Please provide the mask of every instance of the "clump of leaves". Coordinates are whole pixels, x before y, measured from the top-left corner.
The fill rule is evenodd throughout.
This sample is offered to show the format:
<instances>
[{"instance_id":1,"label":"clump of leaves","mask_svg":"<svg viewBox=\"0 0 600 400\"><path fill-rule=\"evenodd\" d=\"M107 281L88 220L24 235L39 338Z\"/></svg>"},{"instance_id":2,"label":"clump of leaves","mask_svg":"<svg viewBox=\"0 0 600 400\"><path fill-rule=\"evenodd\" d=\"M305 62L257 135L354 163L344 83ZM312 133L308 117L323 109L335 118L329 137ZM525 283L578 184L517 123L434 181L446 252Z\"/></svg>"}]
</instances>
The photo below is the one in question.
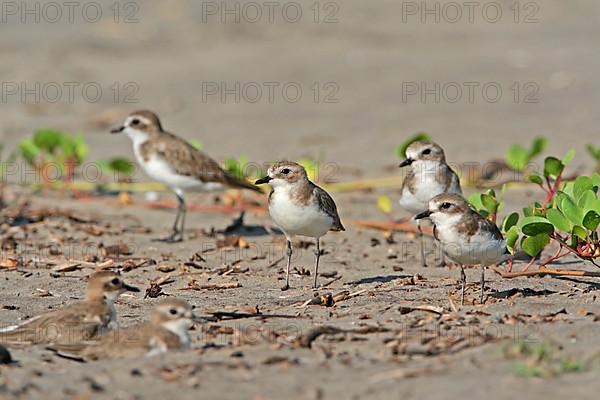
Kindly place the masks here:
<instances>
[{"instance_id":1,"label":"clump of leaves","mask_svg":"<svg viewBox=\"0 0 600 400\"><path fill-rule=\"evenodd\" d=\"M136 169L135 163L127 158L121 157L114 157L107 160L98 161L98 165L101 170L108 173L113 174L115 182L124 183L131 182L131 176L135 173Z\"/></svg>"},{"instance_id":2,"label":"clump of leaves","mask_svg":"<svg viewBox=\"0 0 600 400\"><path fill-rule=\"evenodd\" d=\"M23 159L39 171L44 172L46 168L49 164L54 164L60 171L62 178L68 181L72 179L75 167L81 164L85 159L89 151L89 147L84 140L83 134L79 134L72 136L66 133L50 129L41 129L36 131L32 137L24 139L19 143L20 154ZM47 174L42 172L43 179L47 179Z\"/></svg>"},{"instance_id":3,"label":"clump of leaves","mask_svg":"<svg viewBox=\"0 0 600 400\"><path fill-rule=\"evenodd\" d=\"M505 156L505 161L508 167L517 171L524 171L532 160L546 149L548 142L546 138L542 136L538 136L533 139L531 146L528 149L520 144L513 144L508 149Z\"/></svg>"},{"instance_id":4,"label":"clump of leaves","mask_svg":"<svg viewBox=\"0 0 600 400\"><path fill-rule=\"evenodd\" d=\"M515 359L520 359L514 366L513 370L515 374L521 377L540 377L545 378L559 375L565 373L579 372L586 369L586 363L581 359L571 356L565 356L557 346L547 342L535 343L520 341L504 348L504 354L506 358Z\"/></svg>"},{"instance_id":5,"label":"clump of leaves","mask_svg":"<svg viewBox=\"0 0 600 400\"><path fill-rule=\"evenodd\" d=\"M594 260L600 257L600 243L598 229L600 222L600 200L599 196L600 182L600 174L595 173L591 176L580 176L573 182L562 183L562 175L565 168L574 156L575 152L571 149L562 160L554 157L545 158L543 176L531 175L529 179L540 186L546 193L546 197L543 202L536 202L523 209L524 217L519 224L523 237L521 241L521 248L532 257L539 255L546 245L552 241L558 243L559 248L555 255L546 260L542 265L567 255L572 254L582 259L590 261L598 266Z\"/></svg>"},{"instance_id":6,"label":"clump of leaves","mask_svg":"<svg viewBox=\"0 0 600 400\"><path fill-rule=\"evenodd\" d=\"M419 132L414 134L408 138L401 144L397 147L396 151L397 155L400 159L404 159L406 156L406 149L413 143L417 141L431 141L431 135L425 132Z\"/></svg>"},{"instance_id":7,"label":"clump of leaves","mask_svg":"<svg viewBox=\"0 0 600 400\"><path fill-rule=\"evenodd\" d=\"M245 155L241 155L238 157L232 157L228 158L223 162L223 166L226 171L231 174L241 179L246 178L247 169L246 168L248 161L247 157Z\"/></svg>"},{"instance_id":8,"label":"clump of leaves","mask_svg":"<svg viewBox=\"0 0 600 400\"><path fill-rule=\"evenodd\" d=\"M587 144L586 148L588 152L596 162L596 164L595 168L597 172L600 172L600 146L597 147L592 144Z\"/></svg>"}]
</instances>

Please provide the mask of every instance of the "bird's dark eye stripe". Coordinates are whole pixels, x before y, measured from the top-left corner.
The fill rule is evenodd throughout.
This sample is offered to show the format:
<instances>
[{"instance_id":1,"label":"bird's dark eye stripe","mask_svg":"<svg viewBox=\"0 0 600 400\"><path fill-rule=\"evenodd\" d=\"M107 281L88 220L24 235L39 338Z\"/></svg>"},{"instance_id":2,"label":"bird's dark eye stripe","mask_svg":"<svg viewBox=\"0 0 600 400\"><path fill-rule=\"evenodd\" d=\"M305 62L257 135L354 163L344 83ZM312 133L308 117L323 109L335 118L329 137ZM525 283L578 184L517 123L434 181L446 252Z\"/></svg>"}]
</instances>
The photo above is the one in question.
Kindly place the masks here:
<instances>
[{"instance_id":1,"label":"bird's dark eye stripe","mask_svg":"<svg viewBox=\"0 0 600 400\"><path fill-rule=\"evenodd\" d=\"M290 173L290 169L286 168L285 168L280 172L286 175Z\"/></svg>"},{"instance_id":2,"label":"bird's dark eye stripe","mask_svg":"<svg viewBox=\"0 0 600 400\"><path fill-rule=\"evenodd\" d=\"M451 203L446 202L442 204L441 207L441 208L446 209L447 209L451 207Z\"/></svg>"},{"instance_id":3,"label":"bird's dark eye stripe","mask_svg":"<svg viewBox=\"0 0 600 400\"><path fill-rule=\"evenodd\" d=\"M423 150L422 154L427 155L431 153L431 149L427 149Z\"/></svg>"}]
</instances>

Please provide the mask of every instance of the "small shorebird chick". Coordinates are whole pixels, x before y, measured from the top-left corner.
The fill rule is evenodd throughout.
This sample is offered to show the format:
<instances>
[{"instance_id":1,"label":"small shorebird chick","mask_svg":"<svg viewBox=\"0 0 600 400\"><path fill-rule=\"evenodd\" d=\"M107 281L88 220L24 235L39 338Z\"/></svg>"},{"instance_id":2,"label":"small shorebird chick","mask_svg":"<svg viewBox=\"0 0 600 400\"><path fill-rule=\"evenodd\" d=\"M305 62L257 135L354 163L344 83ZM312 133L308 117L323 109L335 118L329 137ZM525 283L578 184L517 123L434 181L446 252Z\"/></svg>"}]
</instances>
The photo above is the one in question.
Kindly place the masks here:
<instances>
[{"instance_id":1,"label":"small shorebird chick","mask_svg":"<svg viewBox=\"0 0 600 400\"><path fill-rule=\"evenodd\" d=\"M223 190L227 188L246 189L261 192L258 188L245 180L230 174L221 168L218 163L183 139L164 130L157 115L150 111L135 111L128 116L121 127L111 130L111 134L124 132L133 142L133 150L137 161L147 175L168 187L177 197L179 204L171 235L161 241L173 243L182 241L185 223L186 207L184 196L185 191L206 191Z\"/></svg>"},{"instance_id":2,"label":"small shorebird chick","mask_svg":"<svg viewBox=\"0 0 600 400\"><path fill-rule=\"evenodd\" d=\"M292 238L297 235L311 237L316 239L315 263L313 288L317 288L317 281L320 253L320 238L330 231L344 231L335 202L327 192L309 180L305 169L300 165L294 162L283 161L275 164L269 168L267 176L256 181L256 185L268 183L273 189L269 197L269 212L271 217L284 233L287 239L287 265L285 283L281 290L287 290L289 286L289 278L292 250Z\"/></svg>"},{"instance_id":3,"label":"small shorebird chick","mask_svg":"<svg viewBox=\"0 0 600 400\"><path fill-rule=\"evenodd\" d=\"M193 326L195 318L191 306L184 299L170 298L161 302L153 309L150 320L124 329L118 329L107 333L98 338L97 342L88 342L69 344L50 345L49 349L56 352L63 357L87 360L144 356L152 356L170 351L181 351L189 349L191 341L188 331Z\"/></svg>"},{"instance_id":4,"label":"small shorebird chick","mask_svg":"<svg viewBox=\"0 0 600 400\"><path fill-rule=\"evenodd\" d=\"M114 303L120 295L126 291L139 292L139 289L126 284L119 275L111 271L101 271L91 275L88 282L85 300L42 315L31 318L22 324L4 329L0 331L0 342L9 343L26 343L30 344L51 343L68 343L91 339L100 334L112 322L116 320L116 312Z\"/></svg>"},{"instance_id":5,"label":"small shorebird chick","mask_svg":"<svg viewBox=\"0 0 600 400\"><path fill-rule=\"evenodd\" d=\"M444 253L461 267L461 304L464 304L466 278L463 265L481 265L481 278L480 301L483 305L484 297L485 267L498 264L511 257L506 246L506 242L497 226L491 221L485 218L471 208L467 201L461 195L453 194L439 194L429 201L429 209L416 215L416 219L430 218L434 225L434 237L442 244Z\"/></svg>"},{"instance_id":6,"label":"small shorebird chick","mask_svg":"<svg viewBox=\"0 0 600 400\"><path fill-rule=\"evenodd\" d=\"M442 193L451 193L462 194L459 178L453 170L447 165L443 149L436 143L424 141L416 141L409 146L406 151L407 158L399 165L400 169L409 165L411 169L404 179L402 185L399 205L413 215L427 208L430 200L435 196ZM420 222L416 221L419 232L421 253L421 262L423 267L427 266L426 261L423 237Z\"/></svg>"}]
</instances>

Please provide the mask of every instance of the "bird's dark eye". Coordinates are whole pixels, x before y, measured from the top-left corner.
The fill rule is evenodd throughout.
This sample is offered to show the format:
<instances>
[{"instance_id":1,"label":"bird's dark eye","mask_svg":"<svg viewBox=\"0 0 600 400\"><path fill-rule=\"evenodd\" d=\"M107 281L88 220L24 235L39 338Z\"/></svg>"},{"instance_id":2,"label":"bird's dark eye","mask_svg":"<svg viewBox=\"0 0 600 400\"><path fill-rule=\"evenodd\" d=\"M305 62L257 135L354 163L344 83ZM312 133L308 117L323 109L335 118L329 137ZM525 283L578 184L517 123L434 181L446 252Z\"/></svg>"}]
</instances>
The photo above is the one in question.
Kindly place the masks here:
<instances>
[{"instance_id":1,"label":"bird's dark eye","mask_svg":"<svg viewBox=\"0 0 600 400\"><path fill-rule=\"evenodd\" d=\"M120 284L120 280L117 278L113 278L115 279L112 279L111 283L114 285L118 285Z\"/></svg>"},{"instance_id":2,"label":"bird's dark eye","mask_svg":"<svg viewBox=\"0 0 600 400\"><path fill-rule=\"evenodd\" d=\"M444 202L441 206L442 209L447 209L451 207L452 205L452 204L448 202Z\"/></svg>"},{"instance_id":3,"label":"bird's dark eye","mask_svg":"<svg viewBox=\"0 0 600 400\"><path fill-rule=\"evenodd\" d=\"M169 311L169 312L171 315L175 315L177 314L177 310L175 308L171 308Z\"/></svg>"},{"instance_id":4,"label":"bird's dark eye","mask_svg":"<svg viewBox=\"0 0 600 400\"><path fill-rule=\"evenodd\" d=\"M131 123L133 124L131 125L137 125L141 122L140 121L139 119L133 119Z\"/></svg>"},{"instance_id":5,"label":"bird's dark eye","mask_svg":"<svg viewBox=\"0 0 600 400\"><path fill-rule=\"evenodd\" d=\"M431 153L431 149L426 149L422 151L422 154L425 155L429 155Z\"/></svg>"},{"instance_id":6,"label":"bird's dark eye","mask_svg":"<svg viewBox=\"0 0 600 400\"><path fill-rule=\"evenodd\" d=\"M289 174L291 172L290 169L286 168L285 168L281 170L281 173L285 175Z\"/></svg>"}]
</instances>

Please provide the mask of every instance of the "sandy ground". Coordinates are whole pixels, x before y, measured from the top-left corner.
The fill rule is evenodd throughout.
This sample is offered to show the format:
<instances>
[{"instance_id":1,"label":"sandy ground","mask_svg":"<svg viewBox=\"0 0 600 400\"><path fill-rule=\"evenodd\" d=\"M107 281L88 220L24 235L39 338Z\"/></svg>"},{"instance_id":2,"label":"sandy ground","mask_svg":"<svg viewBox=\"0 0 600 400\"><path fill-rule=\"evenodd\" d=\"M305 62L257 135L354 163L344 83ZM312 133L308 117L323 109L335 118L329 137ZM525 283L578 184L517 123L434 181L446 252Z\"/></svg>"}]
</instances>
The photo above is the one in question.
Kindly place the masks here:
<instances>
[{"instance_id":1,"label":"sandy ground","mask_svg":"<svg viewBox=\"0 0 600 400\"><path fill-rule=\"evenodd\" d=\"M472 24L465 14L456 24L446 21L455 14L440 14L440 22L406 14L406 2L345 0L321 7L317 24L309 3L300 2L304 16L296 23L286 22L280 11L273 22L226 21L202 11L206 1L141 1L136 8L120 3L119 22L129 15L137 23L115 23L111 2L99 1L104 16L96 23L86 22L79 9L71 24L65 14L57 23L24 21L2 9L0 75L3 86L0 126L2 141L8 149L36 129L46 127L84 133L91 146L90 162L118 155L132 156L127 138L107 135L108 129L137 107L157 110L166 128L189 139L198 139L216 159L244 155L257 164L276 159L309 157L336 166L334 178L340 181L397 175L395 148L409 133L428 131L445 147L450 161L481 163L501 156L508 145L542 134L550 138L549 152L560 156L573 146L579 151L570 171L590 172L592 164L582 147L598 139L599 82L595 77L600 65L597 49L599 5L594 1L538 1L528 8L522 3L517 23L509 1L499 1L503 16L494 24L477 7ZM156 358L82 364L57 358L41 347L10 348L17 364L0 368L0 398L146 398L170 396L273 399L280 398L452 398L484 395L490 398L592 397L599 387L597 280L540 278L504 280L488 271L487 304L465 306L453 313L450 298L457 302L457 269L418 266L413 237L397 233L389 243L381 232L358 228L351 222L360 219L385 220L374 204L379 195L398 196L397 188L334 194L348 232L327 236L322 271L340 277L317 293L359 293L333 306L298 307L313 296L311 276L294 274L290 292L279 291L283 276L281 239L257 228L241 235L250 248L213 250L218 237L205 234L211 228L224 229L235 214L190 212L186 242L173 246L150 241L169 231L173 210L149 210L138 195L133 206L121 208L113 197L79 201L67 193L36 193L14 187L16 198L31 198L30 210L49 205L71 211L83 219L49 216L39 229L17 236L22 247L69 239L56 263L83 258L84 245L109 245L121 240L133 245L136 253L119 259L146 258L157 261L123 273L127 280L143 288L170 271L173 282L163 287L165 293L186 298L201 312L258 308L264 317L214 322L195 327L193 351ZM90 268L55 275L43 264L2 272L0 324L5 325L81 298ZM157 299L124 296L118 305L120 322L126 325L144 319ZM262 98L254 104L251 91L221 98L206 91L215 84L233 88L237 84L263 87ZM309 349L297 346L293 339L320 325L333 326L347 333L320 336ZM542 368L545 378L524 378L522 364L532 363L526 349L550 348L552 355L525 369ZM78 84L71 102L66 88L55 103L50 92L24 96L22 86L63 87L70 82ZM534 189L508 191L506 211L517 209L538 196ZM294 104L277 89L269 102L265 82L301 87L303 96ZM183 290L192 278L200 284L238 282L241 287L224 290ZM248 212L246 224L260 227L271 225L265 213ZM434 95L407 94L408 87L434 87L440 82L439 103ZM80 91L85 84L102 88L102 97L94 103ZM480 91L485 84L501 88L502 96L494 103ZM299 270L312 268L312 246L294 264ZM571 374L557 369L572 359L585 366ZM190 196L192 204L212 205L215 195ZM202 250L205 259L198 268L181 266ZM443 307L442 315L405 308L422 305ZM458 102L451 90L457 84L464 90ZM566 259L569 268L595 268ZM470 102L465 82L477 85ZM90 236L89 225L100 226L100 236ZM223 276L220 267L234 265L239 268ZM247 196L248 201L264 205L266 198ZM479 272L468 270L468 282L476 282ZM469 286L468 298L476 298L477 286ZM331 11L337 23L322 23ZM53 296L42 296L38 288L48 290ZM6 179L22 182L22 174ZM336 278L320 276L322 284ZM396 207L394 217L406 216Z\"/></svg>"}]
</instances>

